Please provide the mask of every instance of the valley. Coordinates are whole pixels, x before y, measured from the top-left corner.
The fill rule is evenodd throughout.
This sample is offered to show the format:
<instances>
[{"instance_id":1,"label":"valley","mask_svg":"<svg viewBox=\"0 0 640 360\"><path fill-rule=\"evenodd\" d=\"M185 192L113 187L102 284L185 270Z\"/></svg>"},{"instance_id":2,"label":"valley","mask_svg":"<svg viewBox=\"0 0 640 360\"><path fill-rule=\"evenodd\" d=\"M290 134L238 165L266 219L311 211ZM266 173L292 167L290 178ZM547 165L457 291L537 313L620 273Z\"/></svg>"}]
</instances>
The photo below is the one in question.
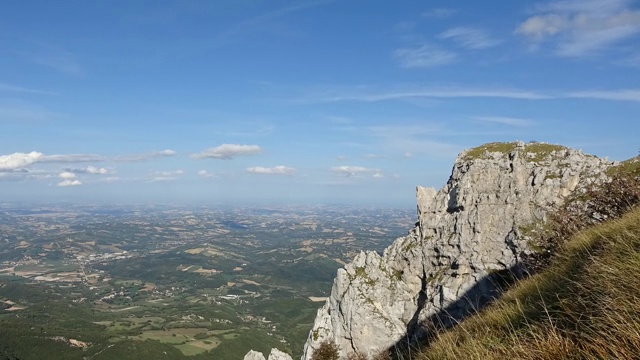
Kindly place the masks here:
<instances>
[{"instance_id":1,"label":"valley","mask_svg":"<svg viewBox=\"0 0 640 360\"><path fill-rule=\"evenodd\" d=\"M276 347L299 357L317 311L323 304L337 270L362 250L381 251L413 225L415 214L410 210L341 207L233 208L191 208L75 206L31 206L3 204L0 209L0 335L11 340L0 351L5 358L29 359L46 352L54 352L64 359L154 358L241 358L250 349L264 351Z\"/></svg>"}]
</instances>

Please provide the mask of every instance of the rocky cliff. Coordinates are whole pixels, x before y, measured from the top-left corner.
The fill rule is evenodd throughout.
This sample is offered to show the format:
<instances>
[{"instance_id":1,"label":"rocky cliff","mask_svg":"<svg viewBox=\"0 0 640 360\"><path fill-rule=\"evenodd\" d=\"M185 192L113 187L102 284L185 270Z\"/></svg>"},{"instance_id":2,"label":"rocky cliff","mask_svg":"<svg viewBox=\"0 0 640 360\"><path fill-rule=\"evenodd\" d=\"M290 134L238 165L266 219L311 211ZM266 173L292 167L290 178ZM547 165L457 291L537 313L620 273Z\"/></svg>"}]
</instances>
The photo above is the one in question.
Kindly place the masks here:
<instances>
[{"instance_id":1,"label":"rocky cliff","mask_svg":"<svg viewBox=\"0 0 640 360\"><path fill-rule=\"evenodd\" d=\"M309 359L323 341L332 341L339 346L342 358L354 353L371 357L388 348L420 337L435 326L446 326L482 305L497 293L506 274L520 275L519 258L530 250L525 231L532 223L543 221L550 205L559 203L572 192L593 181L604 181L607 161L559 146L539 143L493 143L463 152L456 159L450 179L441 190L417 187L418 221L407 236L397 239L381 256L374 252L362 252L350 263L338 271L328 300L319 311L305 346L303 359Z\"/></svg>"}]
</instances>

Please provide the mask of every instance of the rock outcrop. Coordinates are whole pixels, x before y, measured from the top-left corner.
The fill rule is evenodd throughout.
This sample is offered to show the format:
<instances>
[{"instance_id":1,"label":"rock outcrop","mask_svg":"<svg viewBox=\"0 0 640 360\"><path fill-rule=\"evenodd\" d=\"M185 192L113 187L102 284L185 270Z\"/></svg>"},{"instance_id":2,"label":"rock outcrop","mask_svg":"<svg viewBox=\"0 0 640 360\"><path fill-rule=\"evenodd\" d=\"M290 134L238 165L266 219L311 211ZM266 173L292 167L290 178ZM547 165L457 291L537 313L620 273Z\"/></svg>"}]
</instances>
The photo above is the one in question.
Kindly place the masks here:
<instances>
[{"instance_id":1,"label":"rock outcrop","mask_svg":"<svg viewBox=\"0 0 640 360\"><path fill-rule=\"evenodd\" d=\"M338 346L342 357L355 353L371 358L380 352L400 343L424 336L431 326L446 326L481 306L497 294L505 275L519 276L523 270L520 266L521 256L530 251L525 229L535 222L543 221L551 204L558 204L571 193L589 183L606 179L605 171L610 164L604 160L559 146L539 143L495 143L462 152L457 158L450 179L441 190L417 187L418 221L407 236L397 239L381 256L374 252L362 252L337 273L329 298L319 311L305 346L303 359L309 359L323 341L332 341Z\"/></svg>"},{"instance_id":2,"label":"rock outcrop","mask_svg":"<svg viewBox=\"0 0 640 360\"><path fill-rule=\"evenodd\" d=\"M273 348L270 353L267 359L265 357L262 353L252 350L247 353L244 357L244 360L293 360L290 355L281 351L277 349Z\"/></svg>"}]
</instances>

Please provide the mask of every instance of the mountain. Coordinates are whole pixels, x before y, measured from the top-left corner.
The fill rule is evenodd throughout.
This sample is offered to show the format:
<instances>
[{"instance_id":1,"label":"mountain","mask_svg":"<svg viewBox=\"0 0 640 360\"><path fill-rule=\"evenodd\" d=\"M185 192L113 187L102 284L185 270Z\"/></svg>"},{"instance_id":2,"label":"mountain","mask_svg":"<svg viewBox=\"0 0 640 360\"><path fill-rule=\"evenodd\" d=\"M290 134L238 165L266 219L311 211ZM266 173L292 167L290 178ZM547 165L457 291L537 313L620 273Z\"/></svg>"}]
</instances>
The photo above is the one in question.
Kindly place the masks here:
<instances>
[{"instance_id":1,"label":"mountain","mask_svg":"<svg viewBox=\"0 0 640 360\"><path fill-rule=\"evenodd\" d=\"M303 359L310 359L323 343L331 342L337 346L341 359L355 355L369 359L390 348L414 345L429 334L430 329L448 327L496 297L505 283L523 276L527 269L522 266L522 258L532 252L534 247L528 234L532 224L545 222L548 211L571 194L592 184L604 182L607 178L606 171L613 163L563 146L540 143L492 143L462 152L457 158L447 184L440 190L417 187L417 203L418 221L406 236L398 239L380 255L375 252L362 252L336 274L330 296L318 313L305 346Z\"/></svg>"}]
</instances>

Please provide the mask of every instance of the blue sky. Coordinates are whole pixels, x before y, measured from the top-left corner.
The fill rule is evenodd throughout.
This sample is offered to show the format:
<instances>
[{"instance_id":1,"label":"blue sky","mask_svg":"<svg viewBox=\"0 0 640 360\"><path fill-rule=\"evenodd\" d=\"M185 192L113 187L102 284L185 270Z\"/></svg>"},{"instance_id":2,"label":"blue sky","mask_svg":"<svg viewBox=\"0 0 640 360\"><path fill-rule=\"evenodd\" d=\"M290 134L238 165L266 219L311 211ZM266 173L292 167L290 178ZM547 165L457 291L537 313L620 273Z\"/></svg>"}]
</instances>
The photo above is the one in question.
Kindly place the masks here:
<instances>
[{"instance_id":1,"label":"blue sky","mask_svg":"<svg viewBox=\"0 0 640 360\"><path fill-rule=\"evenodd\" d=\"M414 206L415 185L441 187L447 179L455 156L464 149L492 141L535 140L566 145L616 161L638 155L640 126L640 2L627 0L502 1L388 1L366 0L304 1L68 1L7 1L0 5L0 198L13 201L121 202L207 204L333 203Z\"/></svg>"}]
</instances>

